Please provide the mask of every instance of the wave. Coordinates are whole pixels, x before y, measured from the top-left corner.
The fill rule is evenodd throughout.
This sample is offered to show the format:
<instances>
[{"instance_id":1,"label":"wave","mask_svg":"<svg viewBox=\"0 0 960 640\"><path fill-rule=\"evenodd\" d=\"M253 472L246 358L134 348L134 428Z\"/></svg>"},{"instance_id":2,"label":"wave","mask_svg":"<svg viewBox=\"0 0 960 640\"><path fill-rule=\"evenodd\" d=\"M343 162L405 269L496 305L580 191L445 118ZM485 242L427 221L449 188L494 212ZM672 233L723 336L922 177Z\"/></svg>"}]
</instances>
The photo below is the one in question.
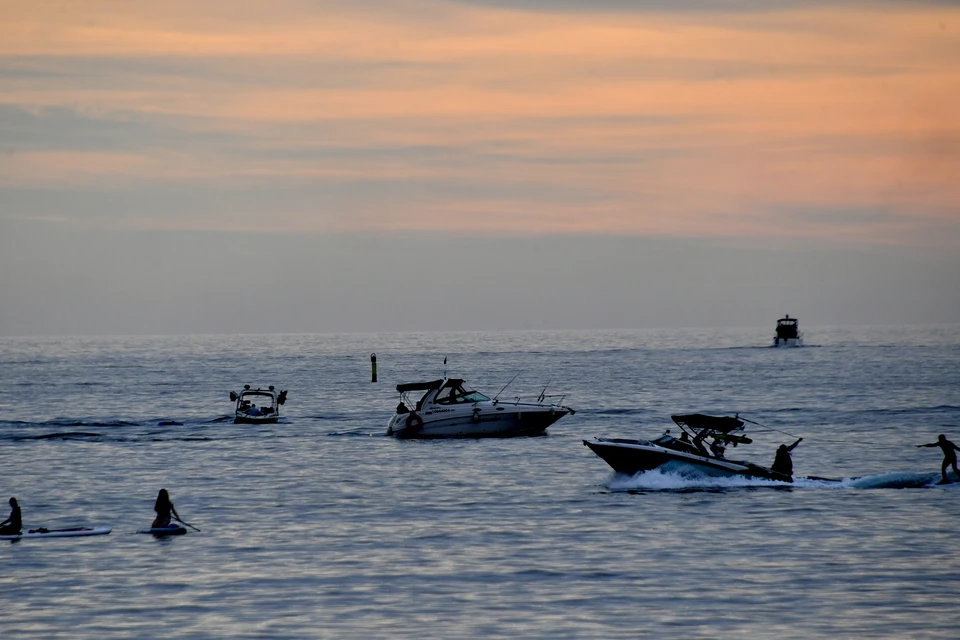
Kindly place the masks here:
<instances>
[{"instance_id":1,"label":"wave","mask_svg":"<svg viewBox=\"0 0 960 640\"><path fill-rule=\"evenodd\" d=\"M960 487L960 478L950 471L951 484L940 485L941 475L936 472L924 472L904 471L849 478L835 479L816 477L796 477L792 483L756 478L737 476L720 477L708 476L693 470L681 472L656 469L630 477L616 473L603 484L612 491L636 492L641 491L710 491L760 487L802 489L828 489L832 490L847 489L898 489L921 488L945 488Z\"/></svg>"},{"instance_id":2,"label":"wave","mask_svg":"<svg viewBox=\"0 0 960 640\"><path fill-rule=\"evenodd\" d=\"M28 436L16 436L11 439L16 440L37 440L60 439L86 438L89 437L100 437L101 434L88 432L63 432L61 433L57 433Z\"/></svg>"},{"instance_id":3,"label":"wave","mask_svg":"<svg viewBox=\"0 0 960 640\"><path fill-rule=\"evenodd\" d=\"M631 476L616 473L603 485L613 491L681 491L729 489L751 487L789 487L794 486L789 483L763 479L738 476L719 477L706 475L693 470L680 472L656 469Z\"/></svg>"},{"instance_id":4,"label":"wave","mask_svg":"<svg viewBox=\"0 0 960 640\"><path fill-rule=\"evenodd\" d=\"M616 408L614 409L603 409L599 410L583 409L577 411L578 415L580 413L597 416L612 415L610 416L633 415L656 415L658 412L649 409L635 408Z\"/></svg>"},{"instance_id":5,"label":"wave","mask_svg":"<svg viewBox=\"0 0 960 640\"><path fill-rule=\"evenodd\" d=\"M332 437L386 437L384 431L376 432L371 432L365 429L363 430L358 429L354 430L328 432L325 436Z\"/></svg>"},{"instance_id":6,"label":"wave","mask_svg":"<svg viewBox=\"0 0 960 640\"><path fill-rule=\"evenodd\" d=\"M140 423L121 420L111 420L99 421L97 420L87 421L76 419L61 418L53 420L35 423L22 422L17 424L41 427L55 427L59 426L78 427L115 427L140 426Z\"/></svg>"},{"instance_id":7,"label":"wave","mask_svg":"<svg viewBox=\"0 0 960 640\"><path fill-rule=\"evenodd\" d=\"M934 406L921 406L902 408L869 409L847 412L853 414L861 413L866 414L872 414L884 416L888 415L892 416L918 414L943 413L950 413L960 411L960 407L952 405L938 405Z\"/></svg>"}]
</instances>

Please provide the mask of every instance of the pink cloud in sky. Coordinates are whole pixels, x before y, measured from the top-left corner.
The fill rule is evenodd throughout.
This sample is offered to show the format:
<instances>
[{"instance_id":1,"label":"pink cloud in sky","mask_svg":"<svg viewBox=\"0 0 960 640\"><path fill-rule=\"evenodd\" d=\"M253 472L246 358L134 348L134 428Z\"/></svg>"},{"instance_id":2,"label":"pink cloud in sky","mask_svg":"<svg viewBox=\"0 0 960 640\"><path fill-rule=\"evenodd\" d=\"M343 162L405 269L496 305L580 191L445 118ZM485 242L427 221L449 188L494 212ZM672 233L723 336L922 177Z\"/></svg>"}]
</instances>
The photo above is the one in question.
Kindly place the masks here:
<instances>
[{"instance_id":1,"label":"pink cloud in sky","mask_svg":"<svg viewBox=\"0 0 960 640\"><path fill-rule=\"evenodd\" d=\"M79 117L67 123L83 141L72 149L25 135L0 156L0 189L181 185L186 189L268 186L278 192L270 213L273 228L295 231L425 229L498 233L607 233L832 238L848 241L949 243L960 241L960 117L960 8L911 3L728 12L619 11L535 12L440 2L405 3L406 12L387 4L178 2L5 3L0 32L0 68L17 71L0 75L0 107L28 112L41 121L66 111ZM118 148L98 147L96 136L83 137L84 119L147 128L153 133L125 138ZM224 215L198 209L189 220L155 211L132 225L221 228ZM284 200L283 189L306 185L350 191L331 207ZM835 211L856 211L854 221L830 223ZM798 221L797 211L824 213ZM398 198L398 185L418 185Z\"/></svg>"}]
</instances>

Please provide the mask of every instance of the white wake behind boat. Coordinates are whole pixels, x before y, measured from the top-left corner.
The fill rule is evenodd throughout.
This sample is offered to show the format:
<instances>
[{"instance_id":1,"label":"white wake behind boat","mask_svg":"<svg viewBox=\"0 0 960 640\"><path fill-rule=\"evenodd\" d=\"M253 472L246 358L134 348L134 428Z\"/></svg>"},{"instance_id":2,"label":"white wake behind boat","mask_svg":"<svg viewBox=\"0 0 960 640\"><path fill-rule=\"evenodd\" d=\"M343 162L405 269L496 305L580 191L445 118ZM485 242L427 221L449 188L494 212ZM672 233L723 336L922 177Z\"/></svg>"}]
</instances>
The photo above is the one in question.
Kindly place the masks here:
<instances>
[{"instance_id":1,"label":"white wake behind boat","mask_svg":"<svg viewBox=\"0 0 960 640\"><path fill-rule=\"evenodd\" d=\"M541 393L536 402L504 401L493 399L466 386L461 378L444 378L437 380L397 385L397 391L401 393L401 401L396 412L389 420L386 434L398 437L423 439L464 437L469 438L543 435L548 427L567 414L575 414L574 410L558 403L546 402L548 396ZM422 397L414 403L408 393L423 391Z\"/></svg>"},{"instance_id":2,"label":"white wake behind boat","mask_svg":"<svg viewBox=\"0 0 960 640\"><path fill-rule=\"evenodd\" d=\"M78 527L80 528L58 529L49 529L43 528L33 529L17 534L12 534L0 535L0 540L10 540L48 538L73 537L93 536L110 534L112 527L96 527L92 528Z\"/></svg>"}]
</instances>

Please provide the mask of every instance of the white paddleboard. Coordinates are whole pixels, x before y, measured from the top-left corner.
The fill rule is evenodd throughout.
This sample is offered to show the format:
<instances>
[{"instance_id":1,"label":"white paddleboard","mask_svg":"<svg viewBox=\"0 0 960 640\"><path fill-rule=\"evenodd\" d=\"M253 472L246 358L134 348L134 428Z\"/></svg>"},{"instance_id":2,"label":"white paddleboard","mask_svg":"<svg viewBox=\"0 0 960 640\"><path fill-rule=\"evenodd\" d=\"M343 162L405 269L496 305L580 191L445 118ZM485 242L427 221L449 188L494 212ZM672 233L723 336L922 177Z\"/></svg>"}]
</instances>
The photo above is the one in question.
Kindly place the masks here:
<instances>
[{"instance_id":1,"label":"white paddleboard","mask_svg":"<svg viewBox=\"0 0 960 640\"><path fill-rule=\"evenodd\" d=\"M0 535L0 540L15 540L20 539L43 538L72 537L103 535L109 534L112 530L112 527L96 527L94 528L74 528L68 529L50 530L42 528L29 530L18 535Z\"/></svg>"}]
</instances>

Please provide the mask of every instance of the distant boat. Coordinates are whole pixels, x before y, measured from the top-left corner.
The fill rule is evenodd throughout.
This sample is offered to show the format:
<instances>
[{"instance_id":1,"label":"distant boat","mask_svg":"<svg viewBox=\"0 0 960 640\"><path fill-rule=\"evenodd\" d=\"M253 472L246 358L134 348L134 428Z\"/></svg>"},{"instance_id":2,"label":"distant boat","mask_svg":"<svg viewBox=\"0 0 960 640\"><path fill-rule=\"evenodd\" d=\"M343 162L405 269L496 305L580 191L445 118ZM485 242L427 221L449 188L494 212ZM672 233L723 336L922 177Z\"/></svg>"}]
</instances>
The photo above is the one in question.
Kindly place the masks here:
<instances>
[{"instance_id":1,"label":"distant boat","mask_svg":"<svg viewBox=\"0 0 960 640\"><path fill-rule=\"evenodd\" d=\"M264 424L277 423L279 418L279 407L285 403L288 391L276 391L274 386L270 386L265 390L259 388L251 389L250 385L244 385L244 390L238 394L232 391L230 393L230 399L236 402L235 417L234 423L241 424Z\"/></svg>"},{"instance_id":2,"label":"distant boat","mask_svg":"<svg viewBox=\"0 0 960 640\"><path fill-rule=\"evenodd\" d=\"M799 329L797 318L791 318L788 314L777 321L776 331L773 344L774 347L786 346L791 347L802 346L803 336Z\"/></svg>"}]
</instances>

